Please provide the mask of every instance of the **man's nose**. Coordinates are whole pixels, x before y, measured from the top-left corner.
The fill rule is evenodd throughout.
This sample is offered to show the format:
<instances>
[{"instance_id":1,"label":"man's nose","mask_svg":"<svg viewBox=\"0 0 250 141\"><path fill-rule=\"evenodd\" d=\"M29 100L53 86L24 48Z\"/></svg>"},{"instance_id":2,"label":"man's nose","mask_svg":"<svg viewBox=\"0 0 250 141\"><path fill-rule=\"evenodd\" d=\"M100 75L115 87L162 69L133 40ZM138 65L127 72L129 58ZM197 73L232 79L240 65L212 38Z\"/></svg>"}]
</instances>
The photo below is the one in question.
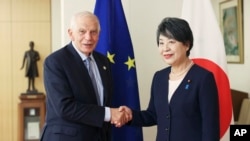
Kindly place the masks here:
<instances>
[{"instance_id":1,"label":"man's nose","mask_svg":"<svg viewBox=\"0 0 250 141\"><path fill-rule=\"evenodd\" d=\"M85 35L85 39L90 40L91 38L92 37L90 32L87 32Z\"/></svg>"}]
</instances>

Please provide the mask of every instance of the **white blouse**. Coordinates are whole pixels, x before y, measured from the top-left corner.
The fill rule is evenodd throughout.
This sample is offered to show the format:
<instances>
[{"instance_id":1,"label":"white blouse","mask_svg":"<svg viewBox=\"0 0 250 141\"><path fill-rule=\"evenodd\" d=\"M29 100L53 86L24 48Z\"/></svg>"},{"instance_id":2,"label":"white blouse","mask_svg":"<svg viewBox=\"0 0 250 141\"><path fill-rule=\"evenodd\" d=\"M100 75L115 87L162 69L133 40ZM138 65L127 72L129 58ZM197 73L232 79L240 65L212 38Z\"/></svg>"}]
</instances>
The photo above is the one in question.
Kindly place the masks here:
<instances>
[{"instance_id":1,"label":"white blouse","mask_svg":"<svg viewBox=\"0 0 250 141\"><path fill-rule=\"evenodd\" d=\"M178 87L184 78L183 76L183 78L176 80L169 80L169 85L168 98L169 103L175 91Z\"/></svg>"}]
</instances>

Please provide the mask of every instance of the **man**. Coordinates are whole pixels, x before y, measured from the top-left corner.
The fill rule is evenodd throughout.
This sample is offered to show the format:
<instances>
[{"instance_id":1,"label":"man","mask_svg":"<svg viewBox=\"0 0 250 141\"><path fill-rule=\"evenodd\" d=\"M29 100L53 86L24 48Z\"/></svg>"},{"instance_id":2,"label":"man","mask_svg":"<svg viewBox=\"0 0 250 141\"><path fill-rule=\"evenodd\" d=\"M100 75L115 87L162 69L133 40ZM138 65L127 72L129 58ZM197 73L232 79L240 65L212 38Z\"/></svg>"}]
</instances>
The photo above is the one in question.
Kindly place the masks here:
<instances>
[{"instance_id":1,"label":"man","mask_svg":"<svg viewBox=\"0 0 250 141\"><path fill-rule=\"evenodd\" d=\"M109 60L104 56L99 53L94 51L99 38L100 26L98 18L90 12L81 12L76 14L72 17L68 33L71 40L69 44L48 56L45 61L44 66L44 82L47 95L47 105L46 123L45 123L41 139L43 141L111 141L111 126L110 122L119 127L131 120L132 116L118 110L118 108L108 108L111 106L112 88L113 85L111 73L111 68ZM94 74L95 82L92 82L90 71Z\"/></svg>"}]
</instances>

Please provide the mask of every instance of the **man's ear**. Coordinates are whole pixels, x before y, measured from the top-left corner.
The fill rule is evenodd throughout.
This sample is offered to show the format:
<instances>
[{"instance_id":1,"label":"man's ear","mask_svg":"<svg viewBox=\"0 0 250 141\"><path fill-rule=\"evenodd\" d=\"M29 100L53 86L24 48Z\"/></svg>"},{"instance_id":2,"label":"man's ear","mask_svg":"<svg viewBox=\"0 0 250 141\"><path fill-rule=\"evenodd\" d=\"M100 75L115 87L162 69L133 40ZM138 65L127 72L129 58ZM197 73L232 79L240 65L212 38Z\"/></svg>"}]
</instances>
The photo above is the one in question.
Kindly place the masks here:
<instances>
[{"instance_id":1,"label":"man's ear","mask_svg":"<svg viewBox=\"0 0 250 141\"><path fill-rule=\"evenodd\" d=\"M74 40L73 33L71 29L68 29L68 34L71 40L73 41Z\"/></svg>"}]
</instances>

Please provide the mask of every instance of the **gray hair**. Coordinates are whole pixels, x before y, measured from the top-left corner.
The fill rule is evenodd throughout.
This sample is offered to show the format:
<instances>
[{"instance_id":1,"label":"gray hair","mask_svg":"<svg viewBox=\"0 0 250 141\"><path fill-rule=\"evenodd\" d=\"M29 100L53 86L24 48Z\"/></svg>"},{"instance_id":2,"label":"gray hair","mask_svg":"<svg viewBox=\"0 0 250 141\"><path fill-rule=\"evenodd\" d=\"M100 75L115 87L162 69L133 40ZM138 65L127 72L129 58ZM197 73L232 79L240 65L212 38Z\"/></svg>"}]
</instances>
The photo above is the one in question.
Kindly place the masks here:
<instances>
[{"instance_id":1,"label":"gray hair","mask_svg":"<svg viewBox=\"0 0 250 141\"><path fill-rule=\"evenodd\" d=\"M70 28L72 29L76 28L76 22L77 18L84 17L86 16L87 18L87 16L90 17L94 18L97 22L98 24L98 31L102 30L101 29L99 20L97 16L92 13L88 11L82 11L84 12L79 12L73 15L70 22Z\"/></svg>"}]
</instances>

